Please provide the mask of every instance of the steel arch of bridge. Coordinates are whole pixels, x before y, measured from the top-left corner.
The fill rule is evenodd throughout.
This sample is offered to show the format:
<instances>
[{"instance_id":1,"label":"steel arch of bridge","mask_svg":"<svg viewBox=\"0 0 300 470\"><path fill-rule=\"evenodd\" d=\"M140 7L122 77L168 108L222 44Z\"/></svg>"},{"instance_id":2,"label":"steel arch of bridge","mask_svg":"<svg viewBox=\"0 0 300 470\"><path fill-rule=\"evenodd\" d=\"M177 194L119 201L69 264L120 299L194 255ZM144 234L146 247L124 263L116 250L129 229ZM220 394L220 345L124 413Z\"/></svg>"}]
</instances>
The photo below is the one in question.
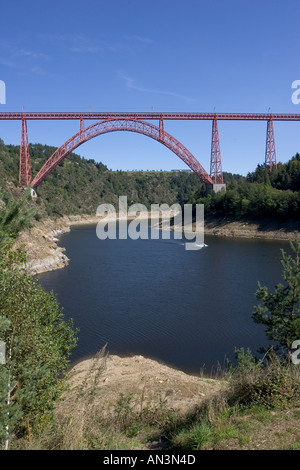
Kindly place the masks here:
<instances>
[{"instance_id":1,"label":"steel arch of bridge","mask_svg":"<svg viewBox=\"0 0 300 470\"><path fill-rule=\"evenodd\" d=\"M37 188L47 176L57 165L80 145L95 137L109 132L118 131L127 131L136 132L150 137L166 146L191 168L200 178L206 184L213 184L213 180L198 161L187 148L182 145L178 140L164 130L163 120L161 118L159 127L145 121L133 119L116 118L104 120L85 127L82 120L80 120L80 130L69 139L60 147L55 151L30 183L31 187Z\"/></svg>"}]
</instances>

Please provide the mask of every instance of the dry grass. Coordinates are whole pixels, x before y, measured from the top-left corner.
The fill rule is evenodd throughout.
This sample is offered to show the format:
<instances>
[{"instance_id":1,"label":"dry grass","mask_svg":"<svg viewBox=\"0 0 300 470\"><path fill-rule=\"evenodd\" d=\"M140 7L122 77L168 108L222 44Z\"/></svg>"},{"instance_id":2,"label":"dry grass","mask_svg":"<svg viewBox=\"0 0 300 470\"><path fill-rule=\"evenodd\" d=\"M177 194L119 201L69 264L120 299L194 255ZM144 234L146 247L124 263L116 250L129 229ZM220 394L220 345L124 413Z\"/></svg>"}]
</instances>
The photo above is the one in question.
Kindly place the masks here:
<instances>
[{"instance_id":1,"label":"dry grass","mask_svg":"<svg viewBox=\"0 0 300 470\"><path fill-rule=\"evenodd\" d=\"M141 357L125 358L110 357L104 348L94 358L72 370L69 380L71 387L57 407L55 425L30 442L16 442L16 448L78 450L82 449L115 450L145 449L160 450L217 450L300 449L299 368L284 367L275 361L266 368L254 364L251 358L246 355L237 368L231 369L225 379L218 381L192 377ZM186 396L185 407L180 408L182 396ZM165 392L172 389L173 393L169 401ZM177 403L173 398L177 393Z\"/></svg>"}]
</instances>

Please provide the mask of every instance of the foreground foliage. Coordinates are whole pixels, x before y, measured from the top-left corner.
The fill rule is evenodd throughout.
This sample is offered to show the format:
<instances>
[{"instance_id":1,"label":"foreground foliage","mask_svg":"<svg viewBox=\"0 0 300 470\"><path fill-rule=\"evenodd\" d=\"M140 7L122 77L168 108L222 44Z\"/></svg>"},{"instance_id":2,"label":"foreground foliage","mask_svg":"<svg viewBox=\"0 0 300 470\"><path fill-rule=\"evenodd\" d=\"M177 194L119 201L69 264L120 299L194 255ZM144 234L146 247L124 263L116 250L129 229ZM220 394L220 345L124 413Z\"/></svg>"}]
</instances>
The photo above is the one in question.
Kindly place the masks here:
<instances>
[{"instance_id":1,"label":"foreground foliage","mask_svg":"<svg viewBox=\"0 0 300 470\"><path fill-rule=\"evenodd\" d=\"M7 449L12 438L26 435L31 439L32 433L42 428L51 421L55 402L62 391L63 383L61 375L67 368L70 352L76 343L76 333L73 328L72 322L65 322L62 311L53 293L45 292L26 270L26 256L23 250L12 250L11 245L15 237L15 233L25 224L24 213L20 208L19 203L11 202L6 210L1 210L0 267L0 340L5 346L5 364L0 364L0 443ZM27 213L26 219L28 224L32 213ZM8 214L14 214L11 218Z\"/></svg>"},{"instance_id":2,"label":"foreground foliage","mask_svg":"<svg viewBox=\"0 0 300 470\"><path fill-rule=\"evenodd\" d=\"M141 406L141 397L121 394L111 410L99 406L97 384L104 377L105 363L96 358L89 374L78 387L77 394L71 398L67 392L63 401L57 404L55 424L30 442L21 439L15 442L16 448L59 450L120 450L141 449L178 451L183 450L222 449L300 449L300 410L299 406L300 374L299 369L283 364L277 357L265 364L256 362L249 351L239 350L237 354L238 364L228 369L221 380L224 385L213 396L199 397L199 405L185 413L166 408L164 401Z\"/></svg>"},{"instance_id":3,"label":"foreground foliage","mask_svg":"<svg viewBox=\"0 0 300 470\"><path fill-rule=\"evenodd\" d=\"M256 294L256 298L262 303L255 307L253 314L254 321L261 324L265 325L267 338L272 341L272 346L279 354L285 358L290 359L292 354L292 347L294 342L300 339L300 243L297 236L294 241L290 240L291 254L287 253L285 250L281 250L281 261L283 269L282 273L282 277L284 284L280 283L276 285L274 293L269 292L268 288L259 284L259 288Z\"/></svg>"}]
</instances>

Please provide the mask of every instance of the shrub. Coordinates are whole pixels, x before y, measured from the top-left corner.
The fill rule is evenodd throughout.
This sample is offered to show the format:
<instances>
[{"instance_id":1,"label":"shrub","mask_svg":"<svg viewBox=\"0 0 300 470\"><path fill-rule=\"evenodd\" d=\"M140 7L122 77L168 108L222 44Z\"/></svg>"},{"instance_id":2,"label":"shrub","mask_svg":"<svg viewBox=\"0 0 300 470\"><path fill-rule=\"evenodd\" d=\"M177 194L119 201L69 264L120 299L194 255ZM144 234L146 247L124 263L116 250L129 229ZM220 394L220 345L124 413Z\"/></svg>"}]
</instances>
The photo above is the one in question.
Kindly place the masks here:
<instances>
[{"instance_id":1,"label":"shrub","mask_svg":"<svg viewBox=\"0 0 300 470\"><path fill-rule=\"evenodd\" d=\"M254 404L260 404L268 408L287 407L297 403L300 397L300 373L298 367L286 361L282 361L275 355L273 351L269 351L268 356L264 360L258 361L254 358L249 350L245 353L243 349L236 351L236 356L238 363L236 367L230 367L228 372L229 390L229 395L228 402L232 405L236 404L248 406Z\"/></svg>"}]
</instances>

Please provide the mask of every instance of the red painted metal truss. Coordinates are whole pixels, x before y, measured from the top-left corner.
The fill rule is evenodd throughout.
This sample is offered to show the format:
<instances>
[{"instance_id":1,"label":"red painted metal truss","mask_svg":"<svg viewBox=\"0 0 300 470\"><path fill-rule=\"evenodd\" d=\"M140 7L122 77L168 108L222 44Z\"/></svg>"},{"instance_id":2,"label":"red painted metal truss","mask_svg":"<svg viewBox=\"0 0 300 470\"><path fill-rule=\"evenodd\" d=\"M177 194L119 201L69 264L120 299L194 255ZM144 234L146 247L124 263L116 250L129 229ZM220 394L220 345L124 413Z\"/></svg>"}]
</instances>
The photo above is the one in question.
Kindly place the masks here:
<instances>
[{"instance_id":1,"label":"red painted metal truss","mask_svg":"<svg viewBox=\"0 0 300 470\"><path fill-rule=\"evenodd\" d=\"M110 119L98 122L84 128L83 119L80 120L80 130L69 139L60 147L54 152L34 178L30 184L33 188L37 188L47 176L62 160L79 146L85 142L99 135L115 131L130 131L139 133L145 135L154 139L161 143L171 150L195 172L205 184L214 184L211 178L202 166L189 150L183 146L180 142L164 130L163 119L161 119L159 127L144 121L133 119L119 119Z\"/></svg>"},{"instance_id":2,"label":"red painted metal truss","mask_svg":"<svg viewBox=\"0 0 300 470\"><path fill-rule=\"evenodd\" d=\"M265 166L269 168L270 172L272 169L274 165L275 169L277 166L277 162L275 144L274 129L273 122L272 120L268 120L267 125L266 147L265 156Z\"/></svg>"},{"instance_id":3,"label":"red painted metal truss","mask_svg":"<svg viewBox=\"0 0 300 470\"><path fill-rule=\"evenodd\" d=\"M219 139L218 122L216 118L212 122L212 131L211 152L210 175L213 179L214 183L223 183L223 176L221 158L220 143Z\"/></svg>"},{"instance_id":4,"label":"red painted metal truss","mask_svg":"<svg viewBox=\"0 0 300 470\"><path fill-rule=\"evenodd\" d=\"M21 135L20 152L19 175L19 182L24 186L29 186L31 179L31 173L30 158L28 144L28 137L26 120L22 118L21 125Z\"/></svg>"}]
</instances>

